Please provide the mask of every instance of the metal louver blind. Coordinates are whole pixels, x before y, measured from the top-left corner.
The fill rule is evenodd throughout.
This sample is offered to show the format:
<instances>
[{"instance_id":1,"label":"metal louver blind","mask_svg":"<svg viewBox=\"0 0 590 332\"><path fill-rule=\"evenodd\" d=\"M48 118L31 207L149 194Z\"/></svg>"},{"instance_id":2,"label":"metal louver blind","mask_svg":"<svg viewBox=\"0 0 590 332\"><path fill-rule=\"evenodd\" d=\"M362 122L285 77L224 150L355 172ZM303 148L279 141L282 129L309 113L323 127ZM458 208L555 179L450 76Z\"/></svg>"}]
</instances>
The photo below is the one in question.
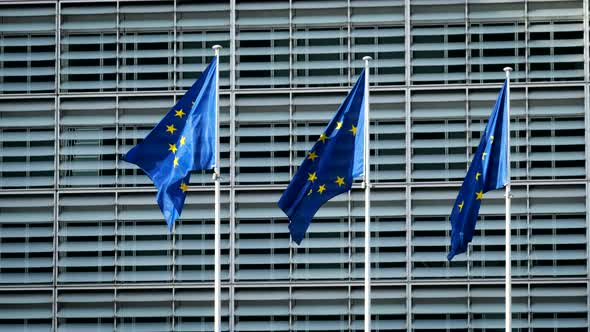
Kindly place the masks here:
<instances>
[{"instance_id":1,"label":"metal louver blind","mask_svg":"<svg viewBox=\"0 0 590 332\"><path fill-rule=\"evenodd\" d=\"M115 3L95 4L81 7L76 4L63 3L61 10L61 83L60 90L65 91L111 91L116 88L117 78L117 20L116 7Z\"/></svg>"},{"instance_id":2,"label":"metal louver blind","mask_svg":"<svg viewBox=\"0 0 590 332\"><path fill-rule=\"evenodd\" d=\"M238 332L255 331L263 332L264 331L289 331L289 316L290 312L289 308L290 296L289 290L285 288L262 289L258 288L252 289L244 288L235 290L235 309L236 321L234 330Z\"/></svg>"},{"instance_id":3,"label":"metal louver blind","mask_svg":"<svg viewBox=\"0 0 590 332\"><path fill-rule=\"evenodd\" d=\"M289 1L276 1L265 3L256 3L246 2L237 4L237 14L236 24L240 27L236 37L238 41L236 59L237 68L236 75L236 84L241 88L256 87L289 87L290 58L289 49ZM260 11L264 11L266 19L260 20Z\"/></svg>"},{"instance_id":4,"label":"metal louver blind","mask_svg":"<svg viewBox=\"0 0 590 332\"><path fill-rule=\"evenodd\" d=\"M0 92L7 93L51 92L55 90L55 73L56 51L55 28L55 15L56 11L55 4L42 4L44 5L29 6L22 8L18 5L2 6L0 10L0 69Z\"/></svg>"},{"instance_id":5,"label":"metal louver blind","mask_svg":"<svg viewBox=\"0 0 590 332\"><path fill-rule=\"evenodd\" d=\"M276 280L280 279L285 280L290 277L290 266L291 262L288 236L287 220L280 210L275 207L281 193L277 191L267 191L254 193L246 191L238 191L235 195L235 211L236 215L235 238L235 244L236 280L262 280L267 279Z\"/></svg>"},{"instance_id":6,"label":"metal louver blind","mask_svg":"<svg viewBox=\"0 0 590 332\"><path fill-rule=\"evenodd\" d=\"M42 331L50 331L52 327L52 291L39 290L37 291L4 291L0 292L0 329L7 331L23 331L27 332Z\"/></svg>"},{"instance_id":7,"label":"metal louver blind","mask_svg":"<svg viewBox=\"0 0 590 332\"><path fill-rule=\"evenodd\" d=\"M57 315L59 331L69 332L86 331L114 331L115 325L114 318L115 314L114 307L115 298L113 290L102 290L98 291L88 290L60 290L58 294L58 304Z\"/></svg>"},{"instance_id":8,"label":"metal louver blind","mask_svg":"<svg viewBox=\"0 0 590 332\"><path fill-rule=\"evenodd\" d=\"M53 281L53 236L54 226L52 221L54 200L53 195L0 195L0 284L38 284L49 283Z\"/></svg>"},{"instance_id":9,"label":"metal louver blind","mask_svg":"<svg viewBox=\"0 0 590 332\"><path fill-rule=\"evenodd\" d=\"M453 179L461 179L464 175L466 168L466 153L465 92L460 90L444 90L439 92L429 91L417 91L412 93L411 109L412 127L412 177L419 181L429 181L442 178Z\"/></svg>"},{"instance_id":10,"label":"metal louver blind","mask_svg":"<svg viewBox=\"0 0 590 332\"><path fill-rule=\"evenodd\" d=\"M55 102L53 98L17 98L0 100L0 188L29 188L50 187L54 185L55 162L54 158L55 150L55 121L54 117L55 109Z\"/></svg>"},{"instance_id":11,"label":"metal louver blind","mask_svg":"<svg viewBox=\"0 0 590 332\"><path fill-rule=\"evenodd\" d=\"M371 231L372 235L371 244L372 251L371 258L372 267L371 272L372 279L400 279L406 277L406 249L408 245L406 239L406 224L405 189L372 189L371 194ZM364 279L364 194L363 190L352 190L351 195L351 215L352 219L350 228L351 272L351 277L355 279ZM341 213L345 212L343 207Z\"/></svg>"},{"instance_id":12,"label":"metal louver blind","mask_svg":"<svg viewBox=\"0 0 590 332\"><path fill-rule=\"evenodd\" d=\"M65 187L108 186L115 186L116 150L116 99L112 97L105 98L60 98L60 186Z\"/></svg>"},{"instance_id":13,"label":"metal louver blind","mask_svg":"<svg viewBox=\"0 0 590 332\"><path fill-rule=\"evenodd\" d=\"M191 282L198 281L212 281L214 266L213 248L214 234L214 195L212 191L204 192L190 192L186 199L181 218L176 227L177 238L174 243L176 268L174 280ZM229 280L230 232L230 224L229 219L230 207L229 203L230 193L224 190L221 194L221 276L223 281ZM151 231L155 236L160 233L157 228L152 226ZM153 199L150 197L141 197L145 199ZM138 230L131 230L130 234ZM139 256L140 252L135 254Z\"/></svg>"},{"instance_id":14,"label":"metal louver blind","mask_svg":"<svg viewBox=\"0 0 590 332\"><path fill-rule=\"evenodd\" d=\"M251 95L237 95L236 102L236 180L239 184L287 183L290 179L289 174L289 101L289 95L277 94L263 96L259 94ZM270 176L261 178L259 173L265 173Z\"/></svg>"},{"instance_id":15,"label":"metal louver blind","mask_svg":"<svg viewBox=\"0 0 590 332\"><path fill-rule=\"evenodd\" d=\"M189 0L178 0L176 6L177 49L176 54L177 85L179 89L187 89L200 75L212 58L211 46L219 44L223 47L220 51L219 72L219 83L221 89L229 87L230 38L229 27L230 7L229 2L197 2Z\"/></svg>"},{"instance_id":16,"label":"metal louver blind","mask_svg":"<svg viewBox=\"0 0 590 332\"><path fill-rule=\"evenodd\" d=\"M373 59L371 66L371 84L380 85L405 84L405 58L404 1L362 0L351 0L350 4L351 40L351 67L353 75L358 75L364 68L363 56L370 55Z\"/></svg>"},{"instance_id":17,"label":"metal louver blind","mask_svg":"<svg viewBox=\"0 0 590 332\"><path fill-rule=\"evenodd\" d=\"M98 283L102 282L109 283L115 281L115 228L116 212L114 206L116 198L114 194L62 194L59 198L58 266L58 280L63 283L74 283L87 282Z\"/></svg>"}]
</instances>

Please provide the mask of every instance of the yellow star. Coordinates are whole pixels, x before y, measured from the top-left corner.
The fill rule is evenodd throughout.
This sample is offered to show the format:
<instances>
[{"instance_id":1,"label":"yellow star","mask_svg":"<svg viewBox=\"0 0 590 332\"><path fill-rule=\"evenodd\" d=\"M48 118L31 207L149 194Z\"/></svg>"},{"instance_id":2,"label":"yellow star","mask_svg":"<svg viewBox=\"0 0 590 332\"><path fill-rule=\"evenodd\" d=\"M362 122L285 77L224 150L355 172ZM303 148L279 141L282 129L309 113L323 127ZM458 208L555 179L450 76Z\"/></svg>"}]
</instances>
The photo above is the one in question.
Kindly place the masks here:
<instances>
[{"instance_id":1,"label":"yellow star","mask_svg":"<svg viewBox=\"0 0 590 332\"><path fill-rule=\"evenodd\" d=\"M485 158L487 154L488 153L484 152L482 154L482 160L485 160Z\"/></svg>"},{"instance_id":2,"label":"yellow star","mask_svg":"<svg viewBox=\"0 0 590 332\"><path fill-rule=\"evenodd\" d=\"M335 182L336 183L340 186L339 187L345 184L344 178L342 177L337 176L337 180L336 178Z\"/></svg>"},{"instance_id":3,"label":"yellow star","mask_svg":"<svg viewBox=\"0 0 590 332\"><path fill-rule=\"evenodd\" d=\"M175 116L180 117L178 118L182 118L186 113L183 112L183 109L181 109L176 111L175 112Z\"/></svg>"},{"instance_id":4,"label":"yellow star","mask_svg":"<svg viewBox=\"0 0 590 332\"><path fill-rule=\"evenodd\" d=\"M476 192L476 200L482 200L483 198L483 189L482 191Z\"/></svg>"},{"instance_id":5,"label":"yellow star","mask_svg":"<svg viewBox=\"0 0 590 332\"><path fill-rule=\"evenodd\" d=\"M494 136L492 136L494 135L490 136L490 140L493 144L494 138Z\"/></svg>"},{"instance_id":6,"label":"yellow star","mask_svg":"<svg viewBox=\"0 0 590 332\"><path fill-rule=\"evenodd\" d=\"M312 152L308 153L308 155L307 159L309 159L313 161L316 160L314 159L318 157L318 155L314 152L316 151L310 151Z\"/></svg>"},{"instance_id":7,"label":"yellow star","mask_svg":"<svg viewBox=\"0 0 590 332\"><path fill-rule=\"evenodd\" d=\"M460 212L462 212L462 209L464 205L464 201L463 201L459 204L458 205Z\"/></svg>"},{"instance_id":8,"label":"yellow star","mask_svg":"<svg viewBox=\"0 0 590 332\"><path fill-rule=\"evenodd\" d=\"M480 172L477 172L475 176L476 182L478 180L481 174Z\"/></svg>"},{"instance_id":9,"label":"yellow star","mask_svg":"<svg viewBox=\"0 0 590 332\"><path fill-rule=\"evenodd\" d=\"M168 125L166 126L167 128L166 132L171 132L169 133L174 134L174 131L178 130L174 127L173 123L172 125Z\"/></svg>"},{"instance_id":10,"label":"yellow star","mask_svg":"<svg viewBox=\"0 0 590 332\"><path fill-rule=\"evenodd\" d=\"M357 132L357 126L356 128L353 124L352 127L349 131L352 132L353 136L355 136Z\"/></svg>"},{"instance_id":11,"label":"yellow star","mask_svg":"<svg viewBox=\"0 0 590 332\"><path fill-rule=\"evenodd\" d=\"M325 141L328 137L324 134L326 133L322 133L319 138L319 141L323 141L321 142L325 143Z\"/></svg>"},{"instance_id":12,"label":"yellow star","mask_svg":"<svg viewBox=\"0 0 590 332\"><path fill-rule=\"evenodd\" d=\"M326 188L325 184L323 184L319 186L318 191L321 195L326 189Z\"/></svg>"},{"instance_id":13,"label":"yellow star","mask_svg":"<svg viewBox=\"0 0 590 332\"><path fill-rule=\"evenodd\" d=\"M187 183L186 185L183 181L180 186L180 190L181 189L183 193L187 191L188 189Z\"/></svg>"},{"instance_id":14,"label":"yellow star","mask_svg":"<svg viewBox=\"0 0 590 332\"><path fill-rule=\"evenodd\" d=\"M336 129L340 129L342 126L342 122L337 122L337 126Z\"/></svg>"},{"instance_id":15,"label":"yellow star","mask_svg":"<svg viewBox=\"0 0 590 332\"><path fill-rule=\"evenodd\" d=\"M313 190L311 188L308 192L307 196L310 196L312 194Z\"/></svg>"},{"instance_id":16,"label":"yellow star","mask_svg":"<svg viewBox=\"0 0 590 332\"><path fill-rule=\"evenodd\" d=\"M176 167L179 165L178 160L180 159L177 157L175 157L173 161L173 166Z\"/></svg>"},{"instance_id":17,"label":"yellow star","mask_svg":"<svg viewBox=\"0 0 590 332\"><path fill-rule=\"evenodd\" d=\"M169 144L169 151L172 151L174 154L177 150L176 144Z\"/></svg>"},{"instance_id":18,"label":"yellow star","mask_svg":"<svg viewBox=\"0 0 590 332\"><path fill-rule=\"evenodd\" d=\"M308 173L308 181L312 181L312 182L316 180L317 179L316 172L312 173Z\"/></svg>"},{"instance_id":19,"label":"yellow star","mask_svg":"<svg viewBox=\"0 0 590 332\"><path fill-rule=\"evenodd\" d=\"M185 139L187 139L183 136L181 136L180 142L180 146L183 146L185 143Z\"/></svg>"}]
</instances>

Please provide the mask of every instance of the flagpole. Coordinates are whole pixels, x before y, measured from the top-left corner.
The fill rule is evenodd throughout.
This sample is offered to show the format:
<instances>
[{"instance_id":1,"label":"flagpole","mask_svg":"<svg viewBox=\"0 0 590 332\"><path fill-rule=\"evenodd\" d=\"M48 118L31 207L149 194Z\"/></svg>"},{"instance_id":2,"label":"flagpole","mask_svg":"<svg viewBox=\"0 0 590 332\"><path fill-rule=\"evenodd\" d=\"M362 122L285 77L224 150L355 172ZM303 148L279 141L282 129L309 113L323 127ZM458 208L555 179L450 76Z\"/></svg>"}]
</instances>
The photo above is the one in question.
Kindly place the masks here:
<instances>
[{"instance_id":1,"label":"flagpole","mask_svg":"<svg viewBox=\"0 0 590 332\"><path fill-rule=\"evenodd\" d=\"M510 67L506 67L502 70L505 70L507 83L506 84L506 121L507 158L507 183L505 187L505 204L506 208L505 215L505 332L511 332L512 315L511 310L511 184L510 171L511 167L510 160L510 73L513 69Z\"/></svg>"},{"instance_id":2,"label":"flagpole","mask_svg":"<svg viewBox=\"0 0 590 332\"><path fill-rule=\"evenodd\" d=\"M373 59L369 56L366 56L362 59L365 63L364 111L364 176L363 185L365 192L365 226L364 235L365 235L364 252L364 332L371 332L371 283L370 274L371 268L370 253L371 255L370 239L371 235L370 230L370 169L369 156L370 158L369 141L370 137L369 132L369 61Z\"/></svg>"},{"instance_id":3,"label":"flagpole","mask_svg":"<svg viewBox=\"0 0 590 332\"><path fill-rule=\"evenodd\" d=\"M212 48L214 51L217 62L215 76L216 80L215 115L216 120L215 133L215 163L213 177L215 185L215 206L214 243L214 332L220 332L221 318L221 300L220 277L220 272L221 268L220 261L220 137L219 102L219 54L222 46L218 45L214 45Z\"/></svg>"}]
</instances>

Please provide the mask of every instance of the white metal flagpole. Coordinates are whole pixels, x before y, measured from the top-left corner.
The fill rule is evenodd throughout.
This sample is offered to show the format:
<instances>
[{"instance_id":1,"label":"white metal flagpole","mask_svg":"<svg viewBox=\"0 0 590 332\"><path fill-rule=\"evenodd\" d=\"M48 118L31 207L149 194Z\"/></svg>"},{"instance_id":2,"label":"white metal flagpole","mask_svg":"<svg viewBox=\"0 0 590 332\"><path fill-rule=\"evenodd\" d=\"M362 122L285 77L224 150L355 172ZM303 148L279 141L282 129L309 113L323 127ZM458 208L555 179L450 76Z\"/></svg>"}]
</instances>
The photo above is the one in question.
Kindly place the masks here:
<instances>
[{"instance_id":1,"label":"white metal flagpole","mask_svg":"<svg viewBox=\"0 0 590 332\"><path fill-rule=\"evenodd\" d=\"M363 185L365 192L365 226L364 233L365 237L364 248L364 332L371 332L371 279L370 274L371 268L370 253L371 255L370 239L371 235L370 230L370 169L369 156L370 158L369 141L370 137L369 132L369 61L373 59L369 56L366 56L362 59L365 63L364 111L364 178Z\"/></svg>"},{"instance_id":2,"label":"white metal flagpole","mask_svg":"<svg viewBox=\"0 0 590 332\"><path fill-rule=\"evenodd\" d=\"M214 50L217 64L215 76L216 80L216 89L215 106L216 110L215 115L216 122L215 129L215 163L213 177L215 185L215 206L214 243L214 332L220 332L221 320L221 299L220 276L221 265L220 264L220 144L219 133L220 129L219 110L219 52L222 47L219 45L215 45L211 48Z\"/></svg>"},{"instance_id":3,"label":"white metal flagpole","mask_svg":"<svg viewBox=\"0 0 590 332\"><path fill-rule=\"evenodd\" d=\"M506 74L506 117L507 121L506 125L507 137L507 175L508 181L505 187L505 204L506 208L505 215L505 331L507 332L511 331L511 321L512 317L511 308L511 184L510 171L511 167L510 162L510 73L513 69L510 67L505 67L504 70Z\"/></svg>"}]
</instances>

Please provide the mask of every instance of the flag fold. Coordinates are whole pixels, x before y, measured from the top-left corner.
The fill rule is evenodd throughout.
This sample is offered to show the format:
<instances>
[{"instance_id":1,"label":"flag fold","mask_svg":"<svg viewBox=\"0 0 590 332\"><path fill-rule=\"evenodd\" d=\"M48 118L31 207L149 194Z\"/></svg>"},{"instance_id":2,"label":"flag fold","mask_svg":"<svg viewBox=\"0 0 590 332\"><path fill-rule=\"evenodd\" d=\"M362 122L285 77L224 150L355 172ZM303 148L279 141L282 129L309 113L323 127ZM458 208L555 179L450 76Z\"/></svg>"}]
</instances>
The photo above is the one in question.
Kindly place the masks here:
<instances>
[{"instance_id":1,"label":"flag fold","mask_svg":"<svg viewBox=\"0 0 590 332\"><path fill-rule=\"evenodd\" d=\"M446 259L450 261L455 256L466 251L469 242L471 242L484 193L504 187L509 181L507 160L508 156L507 107L507 82L506 80L496 100L494 108L490 116L468 171L452 209L450 218L451 226L451 248Z\"/></svg>"},{"instance_id":2,"label":"flag fold","mask_svg":"<svg viewBox=\"0 0 590 332\"><path fill-rule=\"evenodd\" d=\"M363 175L364 169L363 157L364 131L364 111L365 75L364 70L333 118L319 137L311 150L306 153L302 163L278 202L278 206L285 212L289 219L289 228L291 237L296 243L300 244L315 214L322 205L332 198L350 189L354 178Z\"/></svg>"},{"instance_id":3,"label":"flag fold","mask_svg":"<svg viewBox=\"0 0 590 332\"><path fill-rule=\"evenodd\" d=\"M170 230L181 213L185 199L191 171L210 169L214 167L215 159L216 111L216 96L217 92L216 76L217 56L212 61L194 84L180 99L142 141L135 146L123 156L123 160L138 166L150 177L157 189L157 201Z\"/></svg>"}]
</instances>

